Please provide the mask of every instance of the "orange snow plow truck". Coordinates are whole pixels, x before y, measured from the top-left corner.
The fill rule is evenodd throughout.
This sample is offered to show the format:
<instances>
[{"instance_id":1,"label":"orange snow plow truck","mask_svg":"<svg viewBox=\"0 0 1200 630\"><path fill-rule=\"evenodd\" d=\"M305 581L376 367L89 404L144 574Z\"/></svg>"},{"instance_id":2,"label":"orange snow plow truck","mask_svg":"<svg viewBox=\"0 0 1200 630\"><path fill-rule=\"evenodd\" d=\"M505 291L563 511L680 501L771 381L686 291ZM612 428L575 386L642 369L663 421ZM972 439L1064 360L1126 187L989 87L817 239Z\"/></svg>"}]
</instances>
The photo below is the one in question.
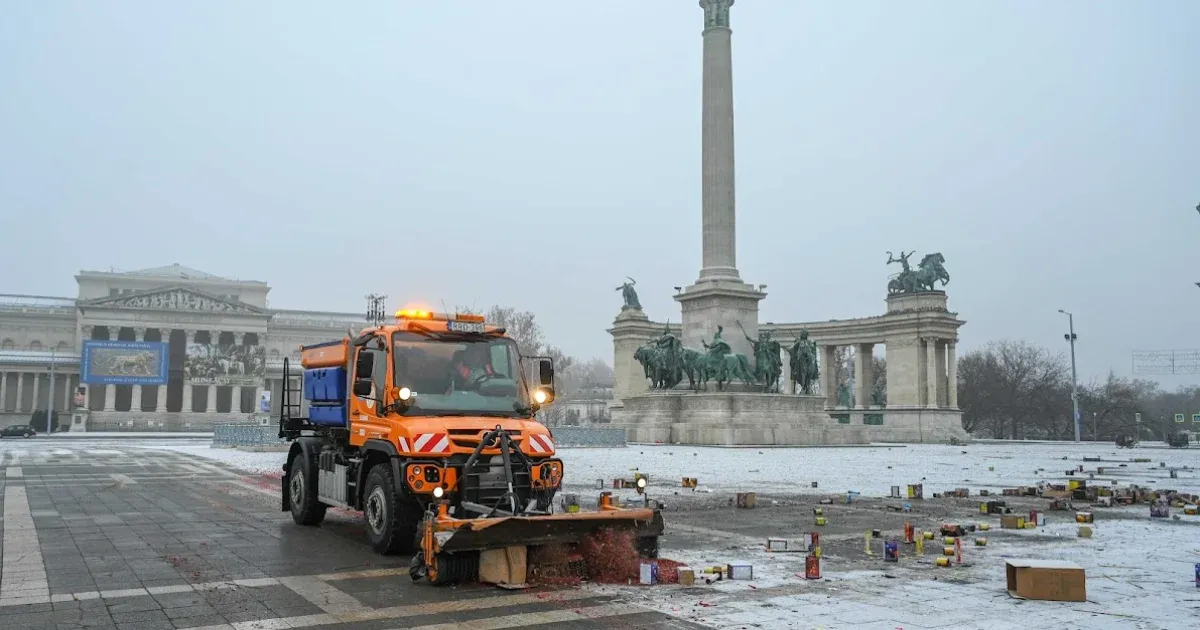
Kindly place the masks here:
<instances>
[{"instance_id":1,"label":"orange snow plow truck","mask_svg":"<svg viewBox=\"0 0 1200 630\"><path fill-rule=\"evenodd\" d=\"M516 344L503 328L487 325L482 316L407 310L396 312L396 322L363 330L359 335L301 348L303 403L290 386L290 366L285 358L285 387L280 403L279 436L291 442L282 478L282 506L299 525L318 526L330 506L363 512L367 538L377 553L415 553L410 568L411 578L437 584L477 580L482 559L489 567L496 558L534 557L537 553L511 553L513 547L572 546L605 529L631 532L640 555L656 558L664 521L659 508L617 508L609 493L601 493L596 511L556 510L554 498L564 479L564 463L556 457L552 433L535 419L538 409L554 399L554 366L548 357L521 357ZM531 568L522 566L513 571L519 575Z\"/></svg>"}]
</instances>

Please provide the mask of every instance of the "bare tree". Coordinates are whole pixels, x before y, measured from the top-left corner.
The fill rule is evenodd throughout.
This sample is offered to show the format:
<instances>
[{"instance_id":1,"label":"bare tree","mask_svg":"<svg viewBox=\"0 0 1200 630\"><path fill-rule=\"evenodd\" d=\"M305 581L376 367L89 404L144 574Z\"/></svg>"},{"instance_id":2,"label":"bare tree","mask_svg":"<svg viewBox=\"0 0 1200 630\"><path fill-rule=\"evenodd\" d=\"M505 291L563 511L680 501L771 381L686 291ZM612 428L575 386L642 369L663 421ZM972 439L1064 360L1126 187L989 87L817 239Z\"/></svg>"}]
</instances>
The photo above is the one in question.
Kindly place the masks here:
<instances>
[{"instance_id":1,"label":"bare tree","mask_svg":"<svg viewBox=\"0 0 1200 630\"><path fill-rule=\"evenodd\" d=\"M964 412L963 425L968 432L986 431L996 438L1023 439L1034 437L1061 438L1070 421L1061 417L1064 384L1069 382L1069 366L1061 355L1052 354L1044 348L1023 341L1000 341L964 355L958 362L959 390L959 403Z\"/></svg>"},{"instance_id":2,"label":"bare tree","mask_svg":"<svg viewBox=\"0 0 1200 630\"><path fill-rule=\"evenodd\" d=\"M519 311L515 308L497 305L488 310L485 317L489 324L505 328L508 336L514 339L523 356L538 356L545 350L544 334L533 313L526 311Z\"/></svg>"}]
</instances>

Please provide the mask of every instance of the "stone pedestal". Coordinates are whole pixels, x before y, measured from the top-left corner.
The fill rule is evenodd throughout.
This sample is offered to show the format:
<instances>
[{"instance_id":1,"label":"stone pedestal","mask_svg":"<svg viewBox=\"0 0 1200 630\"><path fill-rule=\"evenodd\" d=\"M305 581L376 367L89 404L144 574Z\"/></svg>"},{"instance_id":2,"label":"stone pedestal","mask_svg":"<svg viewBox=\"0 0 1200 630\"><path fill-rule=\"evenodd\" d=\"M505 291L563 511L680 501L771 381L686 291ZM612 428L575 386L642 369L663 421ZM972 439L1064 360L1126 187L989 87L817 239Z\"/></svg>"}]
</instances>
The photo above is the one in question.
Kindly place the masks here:
<instances>
[{"instance_id":1,"label":"stone pedestal","mask_svg":"<svg viewBox=\"0 0 1200 630\"><path fill-rule=\"evenodd\" d=\"M745 445L828 445L861 444L868 442L868 427L838 424L824 410L824 401L822 397L776 394L721 392L685 392L672 391L651 393L626 398L621 410L614 410L613 425L625 428L629 442L732 446Z\"/></svg>"},{"instance_id":2,"label":"stone pedestal","mask_svg":"<svg viewBox=\"0 0 1200 630\"><path fill-rule=\"evenodd\" d=\"M71 424L68 432L87 432L87 422L89 414L88 410L84 408L75 408L71 415Z\"/></svg>"},{"instance_id":3,"label":"stone pedestal","mask_svg":"<svg viewBox=\"0 0 1200 630\"><path fill-rule=\"evenodd\" d=\"M744 282L729 280L702 280L684 289L675 299L680 303L682 312L682 333L681 337L684 347L703 350L703 343L710 342L719 325L724 327L723 337L734 353L744 354L753 361L753 351L738 325L738 321L752 338L756 338L758 330L758 314L759 302L766 297L765 293Z\"/></svg>"},{"instance_id":4,"label":"stone pedestal","mask_svg":"<svg viewBox=\"0 0 1200 630\"><path fill-rule=\"evenodd\" d=\"M614 400L612 406L619 407L623 399L646 392L649 388L649 382L641 365L634 357L636 350L661 333L661 329L651 322L640 308L624 308L613 322L613 326L608 332L613 336L614 352Z\"/></svg>"}]
</instances>

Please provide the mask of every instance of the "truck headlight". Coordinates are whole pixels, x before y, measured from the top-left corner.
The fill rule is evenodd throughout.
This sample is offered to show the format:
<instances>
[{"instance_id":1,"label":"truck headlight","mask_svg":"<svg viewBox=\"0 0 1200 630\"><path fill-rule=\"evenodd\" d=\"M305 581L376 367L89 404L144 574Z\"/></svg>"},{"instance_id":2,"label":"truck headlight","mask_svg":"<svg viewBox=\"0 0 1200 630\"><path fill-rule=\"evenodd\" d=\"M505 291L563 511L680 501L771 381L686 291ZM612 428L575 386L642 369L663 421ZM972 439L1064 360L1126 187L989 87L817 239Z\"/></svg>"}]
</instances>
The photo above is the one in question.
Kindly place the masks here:
<instances>
[{"instance_id":1,"label":"truck headlight","mask_svg":"<svg viewBox=\"0 0 1200 630\"><path fill-rule=\"evenodd\" d=\"M544 390L538 389L534 394L534 401L540 405L545 403L548 397Z\"/></svg>"},{"instance_id":2,"label":"truck headlight","mask_svg":"<svg viewBox=\"0 0 1200 630\"><path fill-rule=\"evenodd\" d=\"M435 499L439 499L443 497L445 493L444 489L440 486L434 488L433 495Z\"/></svg>"}]
</instances>

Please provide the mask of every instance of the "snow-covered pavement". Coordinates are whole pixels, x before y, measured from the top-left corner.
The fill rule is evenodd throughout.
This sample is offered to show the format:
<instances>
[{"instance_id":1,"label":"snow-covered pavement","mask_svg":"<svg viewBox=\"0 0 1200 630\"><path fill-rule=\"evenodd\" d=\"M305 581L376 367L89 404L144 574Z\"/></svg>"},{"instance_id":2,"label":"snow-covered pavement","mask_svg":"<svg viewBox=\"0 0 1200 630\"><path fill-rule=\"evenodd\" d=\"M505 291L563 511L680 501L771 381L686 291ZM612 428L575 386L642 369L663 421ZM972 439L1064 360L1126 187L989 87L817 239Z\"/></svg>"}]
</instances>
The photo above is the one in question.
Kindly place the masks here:
<instances>
[{"instance_id":1,"label":"snow-covered pavement","mask_svg":"<svg viewBox=\"0 0 1200 630\"><path fill-rule=\"evenodd\" d=\"M676 523L675 527L712 532L711 544L702 549L666 549L663 554L694 565L743 559L755 565L755 581L727 581L693 588L589 586L602 592L614 592L672 615L721 628L1032 628L1200 628L1200 591L1193 583L1193 565L1200 561L1200 517L1150 521L1146 506L1105 509L1090 539L1080 539L1070 513L1050 513L1048 526L1034 530L991 530L987 547L967 547L965 565L942 570L931 565L938 548L917 559L906 546L899 564L867 570L828 557L823 567L826 580L803 580L801 555L766 554L755 541L721 531L721 524ZM923 482L926 495L957 487L992 490L1042 481L1063 483L1067 469L1105 467L1103 475L1082 475L1091 483L1137 484L1200 494L1200 449L1174 450L1159 448L1116 449L1112 444L1036 444L916 445L855 448L764 448L730 449L671 446L632 446L620 449L561 449L567 469L567 490L588 496L596 491L597 481L630 476L634 468L651 476L651 494L677 491L680 477L699 477L701 489L720 494L751 490L771 495L826 494L856 490L864 496L887 496L891 487ZM1038 558L1074 561L1087 570L1088 603L1023 601L1008 597L1004 581L1004 558ZM210 448L205 444L164 441L138 444L213 459L253 473L278 473L284 453L250 453Z\"/></svg>"},{"instance_id":2,"label":"snow-covered pavement","mask_svg":"<svg viewBox=\"0 0 1200 630\"><path fill-rule=\"evenodd\" d=\"M566 490L581 492L596 488L596 481L630 476L635 468L649 475L653 486L677 487L681 477L698 477L701 486L717 491L756 491L762 493L793 493L824 494L854 490L865 496L887 496L891 487L923 482L926 495L959 487L991 490L1042 481L1064 482L1066 470L1085 464L1083 457L1099 457L1105 462L1086 462L1086 469L1105 468L1105 474L1094 477L1093 481L1166 487L1200 494L1200 449L1173 450L1161 448L1116 449L1112 444L1034 444L955 446L926 444L845 448L724 448L668 446L634 446L612 449L567 448L558 451L566 466ZM165 440L140 445L214 459L253 473L279 472L286 456L282 453L256 453L211 448L202 443ZM1169 479L1169 469L1176 468L1177 479ZM1133 463L1134 459L1149 458L1150 463ZM818 482L818 489L810 488L813 481Z\"/></svg>"}]
</instances>

